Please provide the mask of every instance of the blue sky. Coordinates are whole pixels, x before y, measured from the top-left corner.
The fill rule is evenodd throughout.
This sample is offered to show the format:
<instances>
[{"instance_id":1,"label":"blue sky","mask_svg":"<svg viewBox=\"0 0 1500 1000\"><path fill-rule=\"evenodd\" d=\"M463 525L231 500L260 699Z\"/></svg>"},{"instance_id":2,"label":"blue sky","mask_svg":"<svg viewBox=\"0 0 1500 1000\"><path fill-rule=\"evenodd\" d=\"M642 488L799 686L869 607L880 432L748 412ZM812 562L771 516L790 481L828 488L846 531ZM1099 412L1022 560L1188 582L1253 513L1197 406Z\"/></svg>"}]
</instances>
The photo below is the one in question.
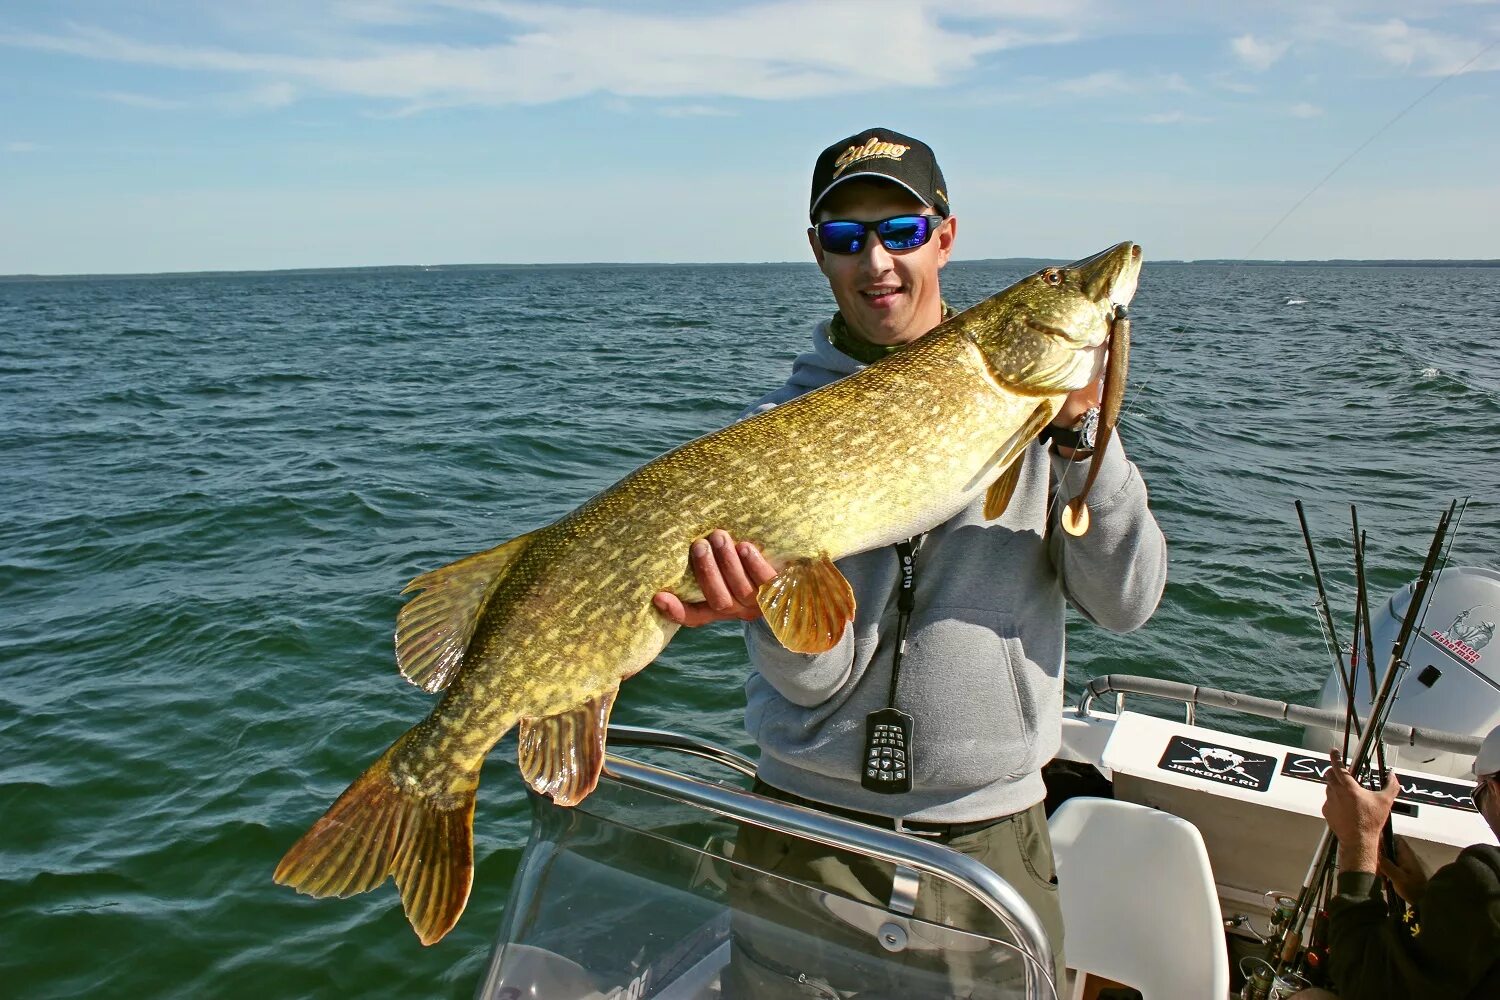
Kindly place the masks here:
<instances>
[{"instance_id":1,"label":"blue sky","mask_svg":"<svg viewBox=\"0 0 1500 1000\"><path fill-rule=\"evenodd\" d=\"M495 0L215 1L0 3L0 273L66 273L488 262L803 260L810 165L823 145L873 124L924 137L942 161L960 224L957 257L1080 256L1121 239L1135 239L1155 258L1500 257L1500 45L1500 4L1494 0L1216 3L1092 0L887 0L714 3L535 3ZM1438 89L1378 136L1276 229L1276 221L1336 165L1440 80Z\"/></svg>"}]
</instances>

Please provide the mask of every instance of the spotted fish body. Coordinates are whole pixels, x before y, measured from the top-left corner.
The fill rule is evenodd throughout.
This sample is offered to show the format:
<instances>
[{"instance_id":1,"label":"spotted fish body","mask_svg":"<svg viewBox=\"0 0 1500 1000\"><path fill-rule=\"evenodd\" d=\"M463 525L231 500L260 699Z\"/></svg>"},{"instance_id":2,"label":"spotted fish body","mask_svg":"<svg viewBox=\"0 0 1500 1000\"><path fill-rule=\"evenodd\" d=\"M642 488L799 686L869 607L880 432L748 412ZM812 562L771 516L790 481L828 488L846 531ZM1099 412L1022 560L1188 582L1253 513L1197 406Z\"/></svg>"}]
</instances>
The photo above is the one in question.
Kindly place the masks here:
<instances>
[{"instance_id":1,"label":"spotted fish body","mask_svg":"<svg viewBox=\"0 0 1500 1000\"><path fill-rule=\"evenodd\" d=\"M396 877L408 916L424 944L441 939L462 913L472 877L472 811L481 763L497 741L518 724L520 768L531 786L566 805L581 801L597 784L609 711L620 682L651 663L677 628L653 607L652 596L665 589L692 600L700 596L686 557L691 544L717 528L758 546L780 575L757 595L770 628L789 649L814 653L834 646L854 612L853 594L832 560L897 541L944 522L988 490L987 512L997 517L1014 485L1018 457L1072 391L1092 382L1115 308L1132 297L1140 264L1140 248L1127 243L1069 267L1045 269L954 318L912 345L852 376L682 446L642 467L554 524L417 578L406 589L418 593L397 618L397 661L409 680L445 695L428 717L400 738L290 850L275 873L277 880L314 895L349 895Z\"/></svg>"}]
</instances>

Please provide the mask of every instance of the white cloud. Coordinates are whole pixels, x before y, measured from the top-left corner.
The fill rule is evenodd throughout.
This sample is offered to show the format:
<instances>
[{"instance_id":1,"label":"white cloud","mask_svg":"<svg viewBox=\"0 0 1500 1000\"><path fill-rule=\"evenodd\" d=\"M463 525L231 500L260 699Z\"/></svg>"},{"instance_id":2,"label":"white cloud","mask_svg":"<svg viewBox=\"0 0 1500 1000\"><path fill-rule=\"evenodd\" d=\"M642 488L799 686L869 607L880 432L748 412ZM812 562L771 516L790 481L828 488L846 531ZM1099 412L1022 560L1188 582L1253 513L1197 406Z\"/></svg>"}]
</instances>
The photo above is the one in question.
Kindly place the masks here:
<instances>
[{"instance_id":1,"label":"white cloud","mask_svg":"<svg viewBox=\"0 0 1500 1000\"><path fill-rule=\"evenodd\" d=\"M661 116L671 118L721 117L733 117L734 113L725 109L708 105L697 104L689 105L672 105L660 108L657 112Z\"/></svg>"},{"instance_id":2,"label":"white cloud","mask_svg":"<svg viewBox=\"0 0 1500 1000\"><path fill-rule=\"evenodd\" d=\"M1290 107L1288 112L1294 117L1304 119L1308 119L1323 116L1324 110L1320 107L1307 102L1300 102Z\"/></svg>"},{"instance_id":3,"label":"white cloud","mask_svg":"<svg viewBox=\"0 0 1500 1000\"><path fill-rule=\"evenodd\" d=\"M1370 10L1371 2L1341 4L1336 3L1287 7L1290 17L1282 30L1301 48L1348 49L1367 59L1402 72L1433 76L1500 70L1500 46L1494 46L1500 23L1479 24L1471 14L1462 11L1445 18L1440 4L1426 5L1421 14L1412 16L1410 3L1378 3L1393 13L1381 21L1379 12Z\"/></svg>"},{"instance_id":4,"label":"white cloud","mask_svg":"<svg viewBox=\"0 0 1500 1000\"><path fill-rule=\"evenodd\" d=\"M284 81L265 84L237 94L226 95L219 101L226 107L236 107L248 110L268 110L286 106L294 102L298 96L298 89L293 85Z\"/></svg>"},{"instance_id":5,"label":"white cloud","mask_svg":"<svg viewBox=\"0 0 1500 1000\"><path fill-rule=\"evenodd\" d=\"M724 97L771 100L866 93L882 89L938 86L958 78L987 54L1024 45L1046 44L1072 37L1072 31L1041 29L1029 22L1044 15L1061 22L1061 14L1038 4L1002 4L998 14L974 3L962 23L950 26L935 5L888 0L832 0L814 5L783 0L710 13L656 14L613 8L556 7L531 3L450 0L436 5L391 2L343 4L338 10L357 24L391 24L418 17L424 7L461 8L466 22L476 15L488 16L487 31L472 42L386 41L358 34L321 39L304 52L285 46L308 43L308 36L296 33L283 45L261 50L220 45L160 43L83 25L52 33L31 32L0 35L0 44L96 59L176 69L269 77L298 88L403 103L405 111L464 104L540 104L600 93L629 98L670 99ZM1024 9L1026 22L1018 28L1015 8Z\"/></svg>"},{"instance_id":6,"label":"white cloud","mask_svg":"<svg viewBox=\"0 0 1500 1000\"><path fill-rule=\"evenodd\" d=\"M1246 95L1258 93L1258 88L1254 85L1233 78L1224 74L1220 73L1211 75L1210 81L1214 87L1233 93Z\"/></svg>"},{"instance_id":7,"label":"white cloud","mask_svg":"<svg viewBox=\"0 0 1500 1000\"><path fill-rule=\"evenodd\" d=\"M12 141L5 143L3 148L6 152L11 153L22 154L33 153L42 151L45 147L38 143L29 141Z\"/></svg>"},{"instance_id":8,"label":"white cloud","mask_svg":"<svg viewBox=\"0 0 1500 1000\"><path fill-rule=\"evenodd\" d=\"M1134 89L1134 84L1118 71L1100 71L1081 77L1061 80L1049 85L1051 89L1074 96L1092 96L1110 93L1117 93L1129 89Z\"/></svg>"},{"instance_id":9,"label":"white cloud","mask_svg":"<svg viewBox=\"0 0 1500 1000\"><path fill-rule=\"evenodd\" d=\"M224 93L202 95L190 100L124 91L92 92L93 97L130 107L154 111L171 111L205 109L235 112L249 112L278 109L293 103L299 94L295 86L285 82L272 82L243 90Z\"/></svg>"},{"instance_id":10,"label":"white cloud","mask_svg":"<svg viewBox=\"0 0 1500 1000\"><path fill-rule=\"evenodd\" d=\"M1267 70L1285 54L1291 46L1289 42L1276 43L1259 41L1253 35L1247 34L1232 39L1231 46L1234 52L1247 66L1258 71Z\"/></svg>"},{"instance_id":11,"label":"white cloud","mask_svg":"<svg viewBox=\"0 0 1500 1000\"><path fill-rule=\"evenodd\" d=\"M405 26L421 22L426 19L420 6L398 0L336 0L329 12L333 16L357 23L386 26Z\"/></svg>"},{"instance_id":12,"label":"white cloud","mask_svg":"<svg viewBox=\"0 0 1500 1000\"><path fill-rule=\"evenodd\" d=\"M1174 110L1169 112L1155 113L1144 115L1139 119L1141 123L1153 125L1193 124L1204 124L1213 120L1209 118L1185 113L1180 110Z\"/></svg>"},{"instance_id":13,"label":"white cloud","mask_svg":"<svg viewBox=\"0 0 1500 1000\"><path fill-rule=\"evenodd\" d=\"M92 96L108 101L126 106L148 110L178 110L188 106L187 102L181 100L165 98L153 95L122 91L93 92Z\"/></svg>"},{"instance_id":14,"label":"white cloud","mask_svg":"<svg viewBox=\"0 0 1500 1000\"><path fill-rule=\"evenodd\" d=\"M1113 94L1135 94L1160 92L1192 93L1193 88L1180 73L1128 73L1112 70L1107 70L1044 84L1047 88L1074 96L1099 96Z\"/></svg>"},{"instance_id":15,"label":"white cloud","mask_svg":"<svg viewBox=\"0 0 1500 1000\"><path fill-rule=\"evenodd\" d=\"M1426 75L1445 76L1456 73L1500 69L1500 47L1488 48L1482 36L1448 34L1431 29L1413 26L1398 17L1376 24L1350 24L1348 38L1356 45L1368 50L1391 65Z\"/></svg>"}]
</instances>

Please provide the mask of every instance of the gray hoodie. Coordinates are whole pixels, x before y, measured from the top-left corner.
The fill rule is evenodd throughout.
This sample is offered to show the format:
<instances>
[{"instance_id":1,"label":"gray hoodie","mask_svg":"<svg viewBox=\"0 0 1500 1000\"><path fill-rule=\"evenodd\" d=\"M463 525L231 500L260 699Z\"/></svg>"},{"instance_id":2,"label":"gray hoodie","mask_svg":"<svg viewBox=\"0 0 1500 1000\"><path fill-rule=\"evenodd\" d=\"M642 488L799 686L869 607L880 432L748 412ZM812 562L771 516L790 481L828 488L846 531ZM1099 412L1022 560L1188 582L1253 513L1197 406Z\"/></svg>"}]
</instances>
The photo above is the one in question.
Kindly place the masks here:
<instances>
[{"instance_id":1,"label":"gray hoodie","mask_svg":"<svg viewBox=\"0 0 1500 1000\"><path fill-rule=\"evenodd\" d=\"M859 780L866 715L887 705L896 619L897 554L889 546L838 561L855 594L858 614L835 648L819 655L787 652L760 620L747 626L746 639L753 670L747 682L746 728L761 748L760 775L768 783L791 793L847 809L932 822L973 822L1025 810L1046 796L1039 770L1059 748L1064 658L1064 607L1069 602L1089 620L1117 632L1133 630L1150 618L1168 575L1165 540L1147 506L1146 487L1115 435L1090 496L1091 529L1080 539L1048 526L1049 488L1055 475L1064 499L1080 492L1088 466L1062 459L1039 442L1027 449L1014 497L998 523L983 520L983 498L927 534L915 559L915 600L895 705L914 717L912 752L914 787L909 793L888 795L865 791ZM788 382L750 407L746 415L766 410L865 367L830 344L824 322L814 329L812 351L798 355Z\"/></svg>"}]
</instances>

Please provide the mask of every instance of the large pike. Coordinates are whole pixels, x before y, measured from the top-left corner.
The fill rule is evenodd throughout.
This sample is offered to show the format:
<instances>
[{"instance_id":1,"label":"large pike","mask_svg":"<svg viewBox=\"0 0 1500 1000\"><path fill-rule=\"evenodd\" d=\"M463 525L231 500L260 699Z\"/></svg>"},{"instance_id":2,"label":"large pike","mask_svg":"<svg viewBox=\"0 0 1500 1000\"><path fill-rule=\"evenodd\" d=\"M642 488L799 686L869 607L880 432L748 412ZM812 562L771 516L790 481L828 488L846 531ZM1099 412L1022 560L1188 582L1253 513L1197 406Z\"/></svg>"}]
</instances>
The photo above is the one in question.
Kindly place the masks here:
<instances>
[{"instance_id":1,"label":"large pike","mask_svg":"<svg viewBox=\"0 0 1500 1000\"><path fill-rule=\"evenodd\" d=\"M677 629L651 604L654 593L669 589L690 600L700 596L688 563L688 547L717 527L759 546L780 574L757 595L769 626L787 649L817 653L835 645L855 613L853 592L833 560L898 541L943 523L987 490L986 516L999 517L1014 490L1020 456L1070 392L1091 383L1118 312L1134 295L1141 263L1140 247L1126 242L1071 266L1046 268L960 314L906 348L843 380L681 446L644 466L555 523L416 578L405 590L418 592L397 616L396 658L403 675L426 690L446 692L429 716L404 734L353 783L282 859L274 878L312 896L343 896L375 888L394 874L408 918L424 945L436 942L455 926L473 882L472 816L482 761L506 732L519 724L519 766L529 784L561 804L576 804L595 788L602 765L607 722L620 682L650 664ZM1123 380L1123 364L1109 366L1111 380ZM1119 388L1106 386L1105 398L1118 404Z\"/></svg>"}]
</instances>

